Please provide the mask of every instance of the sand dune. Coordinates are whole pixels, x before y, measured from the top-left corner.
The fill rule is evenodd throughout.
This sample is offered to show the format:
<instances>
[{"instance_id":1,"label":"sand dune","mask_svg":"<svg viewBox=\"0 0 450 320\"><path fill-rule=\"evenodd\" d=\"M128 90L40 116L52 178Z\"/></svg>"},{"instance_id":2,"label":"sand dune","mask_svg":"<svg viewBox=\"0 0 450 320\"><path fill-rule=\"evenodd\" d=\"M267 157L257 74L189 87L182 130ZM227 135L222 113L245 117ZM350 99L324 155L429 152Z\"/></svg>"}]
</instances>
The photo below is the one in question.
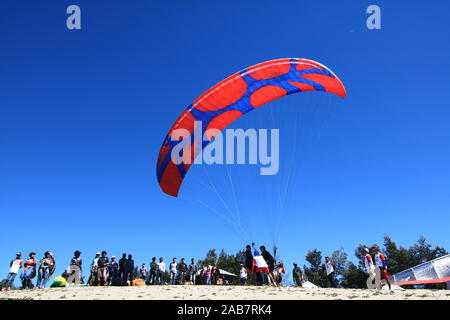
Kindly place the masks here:
<instances>
[{"instance_id":1,"label":"sand dune","mask_svg":"<svg viewBox=\"0 0 450 320\"><path fill-rule=\"evenodd\" d=\"M147 286L145 287L76 287L23 290L16 290L0 293L0 299L64 300L150 300L233 300L388 300L450 300L450 290L413 290L395 291L355 289L326 289L322 288L310 289L287 287L226 286Z\"/></svg>"}]
</instances>

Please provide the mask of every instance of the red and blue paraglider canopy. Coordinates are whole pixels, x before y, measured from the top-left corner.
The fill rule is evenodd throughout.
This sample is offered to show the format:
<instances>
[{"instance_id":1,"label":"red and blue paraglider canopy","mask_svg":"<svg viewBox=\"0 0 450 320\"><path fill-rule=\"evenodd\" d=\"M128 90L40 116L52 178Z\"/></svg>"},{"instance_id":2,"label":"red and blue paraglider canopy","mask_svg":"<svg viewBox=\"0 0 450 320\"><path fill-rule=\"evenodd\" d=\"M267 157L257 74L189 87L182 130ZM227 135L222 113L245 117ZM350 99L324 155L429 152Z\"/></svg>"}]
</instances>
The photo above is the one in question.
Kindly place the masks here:
<instances>
[{"instance_id":1,"label":"red and blue paraglider canopy","mask_svg":"<svg viewBox=\"0 0 450 320\"><path fill-rule=\"evenodd\" d=\"M190 161L184 161L178 164L172 160L172 150L180 141L173 135L176 129L184 129L192 135L194 130L195 121L202 121L202 135L209 129L222 130L232 122L246 113L271 101L290 94L307 91L324 91L333 93L343 98L346 96L346 91L341 81L331 70L321 64L310 60L297 58L286 58L268 61L249 67L223 80L205 92L189 105L176 121L168 133L160 150L157 162L157 177L161 188L165 193L176 197L186 174L198 153L198 148L191 146ZM210 142L204 140L203 147Z\"/></svg>"}]
</instances>

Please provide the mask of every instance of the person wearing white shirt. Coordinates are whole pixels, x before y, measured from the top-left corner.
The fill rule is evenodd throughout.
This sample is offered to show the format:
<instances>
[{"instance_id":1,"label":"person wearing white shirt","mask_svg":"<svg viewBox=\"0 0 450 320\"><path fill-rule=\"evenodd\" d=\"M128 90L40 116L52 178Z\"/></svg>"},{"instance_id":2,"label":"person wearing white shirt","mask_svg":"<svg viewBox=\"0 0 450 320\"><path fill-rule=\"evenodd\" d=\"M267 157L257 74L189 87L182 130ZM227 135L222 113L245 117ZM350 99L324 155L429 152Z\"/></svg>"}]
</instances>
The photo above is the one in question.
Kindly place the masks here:
<instances>
[{"instance_id":1,"label":"person wearing white shirt","mask_svg":"<svg viewBox=\"0 0 450 320\"><path fill-rule=\"evenodd\" d=\"M268 275L270 271L267 263L263 256L259 254L259 252L255 250L253 259L254 263L252 264L254 265L252 274L256 274L256 278L257 284L269 284Z\"/></svg>"},{"instance_id":2,"label":"person wearing white shirt","mask_svg":"<svg viewBox=\"0 0 450 320\"><path fill-rule=\"evenodd\" d=\"M327 276L329 282L331 286L331 287L336 288L337 286L335 280L335 275L334 264L329 257L325 257L325 264Z\"/></svg>"},{"instance_id":3,"label":"person wearing white shirt","mask_svg":"<svg viewBox=\"0 0 450 320\"><path fill-rule=\"evenodd\" d=\"M365 248L364 251L365 255L364 258L364 262L366 270L369 276L366 282L367 288L369 289L373 289L375 288L373 283L376 276L375 271L375 267L373 263L372 256L371 258L370 252L368 248Z\"/></svg>"},{"instance_id":4,"label":"person wearing white shirt","mask_svg":"<svg viewBox=\"0 0 450 320\"><path fill-rule=\"evenodd\" d=\"M177 272L177 264L176 259L174 256L172 263L171 262L169 266L170 276L170 283L171 285L175 285Z\"/></svg>"},{"instance_id":5,"label":"person wearing white shirt","mask_svg":"<svg viewBox=\"0 0 450 320\"><path fill-rule=\"evenodd\" d=\"M10 267L9 272L5 281L4 288L3 286L2 291L8 291L13 284L14 281L19 271L23 266L23 261L21 258L21 253L17 253L14 261L13 259L10 263Z\"/></svg>"},{"instance_id":6,"label":"person wearing white shirt","mask_svg":"<svg viewBox=\"0 0 450 320\"><path fill-rule=\"evenodd\" d=\"M391 289L391 285L389 279L390 277L388 273L387 266L387 260L385 256L380 252L378 247L376 246L374 247L375 257L375 266L376 264L375 273L376 274L375 281L375 285L376 289L381 289L381 280L384 279L388 285L390 290Z\"/></svg>"},{"instance_id":7,"label":"person wearing white shirt","mask_svg":"<svg viewBox=\"0 0 450 320\"><path fill-rule=\"evenodd\" d=\"M242 285L244 285L246 283L248 275L248 273L246 269L242 263L240 266L240 280Z\"/></svg>"},{"instance_id":8,"label":"person wearing white shirt","mask_svg":"<svg viewBox=\"0 0 450 320\"><path fill-rule=\"evenodd\" d=\"M159 263L156 264L156 276L158 280L159 281L157 281L159 285L162 285L164 280L163 279L164 274L166 270L165 268L165 264L162 257L159 258Z\"/></svg>"}]
</instances>

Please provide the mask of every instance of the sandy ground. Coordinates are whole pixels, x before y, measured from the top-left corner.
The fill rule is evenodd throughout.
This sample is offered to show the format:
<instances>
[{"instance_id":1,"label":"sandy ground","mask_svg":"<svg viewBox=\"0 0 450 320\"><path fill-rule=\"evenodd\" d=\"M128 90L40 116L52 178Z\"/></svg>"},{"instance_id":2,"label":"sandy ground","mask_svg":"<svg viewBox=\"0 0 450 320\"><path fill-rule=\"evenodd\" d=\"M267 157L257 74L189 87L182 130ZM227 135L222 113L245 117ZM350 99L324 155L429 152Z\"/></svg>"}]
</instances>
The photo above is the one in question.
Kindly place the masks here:
<instances>
[{"instance_id":1,"label":"sandy ground","mask_svg":"<svg viewBox=\"0 0 450 320\"><path fill-rule=\"evenodd\" d=\"M312 289L285 287L226 286L147 286L145 287L78 287L56 288L25 290L15 290L8 292L0 292L0 300L11 299L56 300L175 300L208 300L212 299L235 300L430 300L450 300L450 290L396 290L390 291L382 290L344 289L326 289L322 288Z\"/></svg>"}]
</instances>

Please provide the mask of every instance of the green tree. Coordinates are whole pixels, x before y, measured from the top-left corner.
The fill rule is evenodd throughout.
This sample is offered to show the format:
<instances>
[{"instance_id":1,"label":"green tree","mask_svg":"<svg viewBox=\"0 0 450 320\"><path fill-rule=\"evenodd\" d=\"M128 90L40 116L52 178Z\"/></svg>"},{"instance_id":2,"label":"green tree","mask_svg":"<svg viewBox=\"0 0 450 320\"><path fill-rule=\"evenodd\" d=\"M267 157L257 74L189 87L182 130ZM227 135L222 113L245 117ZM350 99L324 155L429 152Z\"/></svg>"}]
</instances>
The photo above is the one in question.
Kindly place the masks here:
<instances>
[{"instance_id":1,"label":"green tree","mask_svg":"<svg viewBox=\"0 0 450 320\"><path fill-rule=\"evenodd\" d=\"M344 273L348 268L348 256L345 252L343 248L339 248L341 249L332 252L331 259L334 264L334 266L336 281L338 287L342 286L342 282Z\"/></svg>"},{"instance_id":2,"label":"green tree","mask_svg":"<svg viewBox=\"0 0 450 320\"><path fill-rule=\"evenodd\" d=\"M426 242L426 237L420 236L417 242L408 249L409 253L414 261L415 265L423 263L437 258L449 254L444 248L437 246L432 249L432 245Z\"/></svg>"},{"instance_id":3,"label":"green tree","mask_svg":"<svg viewBox=\"0 0 450 320\"><path fill-rule=\"evenodd\" d=\"M388 268L390 273L394 274L416 265L416 261L414 257L410 253L407 248L400 246L399 248L397 245L388 235L384 235L384 253L387 258Z\"/></svg>"},{"instance_id":4,"label":"green tree","mask_svg":"<svg viewBox=\"0 0 450 320\"><path fill-rule=\"evenodd\" d=\"M347 288L355 288L353 289L361 288L365 288L366 286L367 275L359 264L358 266L351 262L349 262L347 267L344 271L343 269L343 274L341 282L342 287Z\"/></svg>"},{"instance_id":5,"label":"green tree","mask_svg":"<svg viewBox=\"0 0 450 320\"><path fill-rule=\"evenodd\" d=\"M326 276L326 272L322 262L322 252L317 249L309 250L307 254L305 259L310 265L309 267L305 265L304 268L304 273L307 279L311 282L320 287L328 287L328 281Z\"/></svg>"},{"instance_id":6,"label":"green tree","mask_svg":"<svg viewBox=\"0 0 450 320\"><path fill-rule=\"evenodd\" d=\"M205 259L201 260L198 261L198 264L202 266L207 266L212 265L217 262L217 256L216 249L209 249L206 255Z\"/></svg>"},{"instance_id":7,"label":"green tree","mask_svg":"<svg viewBox=\"0 0 450 320\"><path fill-rule=\"evenodd\" d=\"M364 244L359 244L355 250L354 254L357 259L358 263L356 265L352 262L348 262L345 268L341 271L342 275L341 280L341 286L345 288L366 288L366 283L367 275L365 271L364 260L365 252L364 254L364 249L369 247Z\"/></svg>"}]
</instances>

